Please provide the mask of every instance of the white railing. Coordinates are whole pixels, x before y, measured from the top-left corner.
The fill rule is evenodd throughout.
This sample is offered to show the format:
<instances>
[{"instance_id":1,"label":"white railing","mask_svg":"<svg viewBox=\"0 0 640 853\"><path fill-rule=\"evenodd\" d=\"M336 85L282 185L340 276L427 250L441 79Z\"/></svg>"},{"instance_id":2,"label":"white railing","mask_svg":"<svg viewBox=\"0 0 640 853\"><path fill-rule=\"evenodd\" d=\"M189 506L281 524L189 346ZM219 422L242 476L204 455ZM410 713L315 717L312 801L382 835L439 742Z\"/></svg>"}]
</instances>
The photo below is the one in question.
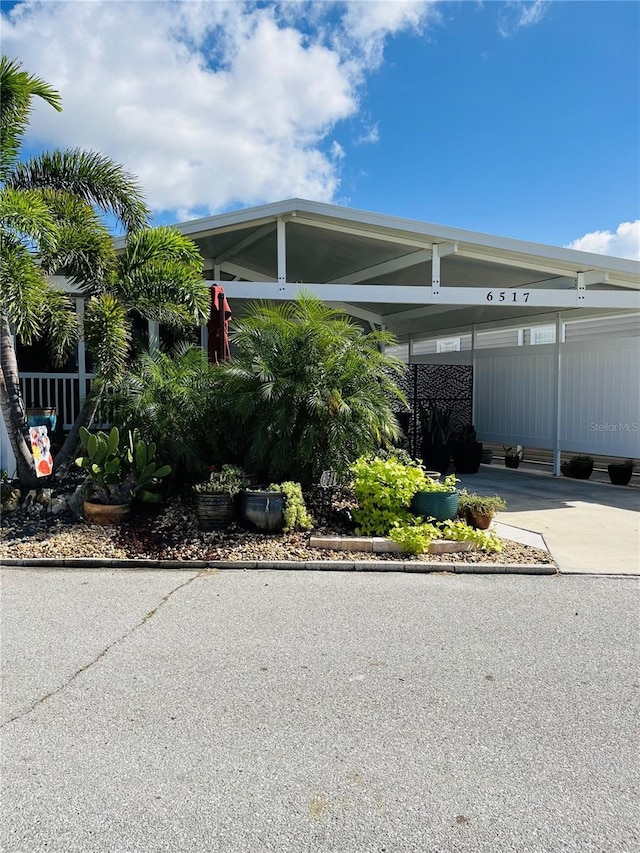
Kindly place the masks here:
<instances>
[{"instance_id":1,"label":"white railing","mask_svg":"<svg viewBox=\"0 0 640 853\"><path fill-rule=\"evenodd\" d=\"M83 378L84 388L80 387L80 376L76 373L48 373L20 372L20 381L23 400L26 408L48 408L55 407L58 418L64 430L69 430L74 422L80 410L81 403L90 390L93 374L87 375Z\"/></svg>"}]
</instances>

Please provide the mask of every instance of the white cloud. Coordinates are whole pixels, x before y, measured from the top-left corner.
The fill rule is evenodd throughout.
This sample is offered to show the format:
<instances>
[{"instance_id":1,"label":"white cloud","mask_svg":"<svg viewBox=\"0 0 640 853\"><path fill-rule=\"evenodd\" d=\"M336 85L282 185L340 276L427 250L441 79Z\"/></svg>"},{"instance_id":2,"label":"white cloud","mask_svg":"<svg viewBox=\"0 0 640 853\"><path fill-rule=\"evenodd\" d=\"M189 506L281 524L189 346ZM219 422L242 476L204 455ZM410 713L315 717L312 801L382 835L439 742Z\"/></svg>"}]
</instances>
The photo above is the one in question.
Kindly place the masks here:
<instances>
[{"instance_id":1,"label":"white cloud","mask_svg":"<svg viewBox=\"0 0 640 853\"><path fill-rule=\"evenodd\" d=\"M179 211L183 217L297 195L327 201L336 198L345 145L337 138L340 122L358 117L360 88L367 72L381 64L386 38L402 31L420 31L435 14L430 2L304 3L263 4L206 0L151 2L69 2L25 0L2 17L3 52L20 58L26 69L55 85L63 95L64 113L60 116L44 105L36 110L27 142L33 145L87 147L107 153L138 175L155 211Z\"/></svg>"},{"instance_id":2,"label":"white cloud","mask_svg":"<svg viewBox=\"0 0 640 853\"><path fill-rule=\"evenodd\" d=\"M615 232L606 230L590 232L566 245L567 248L624 258L640 261L640 220L620 223Z\"/></svg>"},{"instance_id":3,"label":"white cloud","mask_svg":"<svg viewBox=\"0 0 640 853\"><path fill-rule=\"evenodd\" d=\"M532 0L528 2L524 0L509 0L500 10L498 18L498 30L501 35L506 38L513 36L520 29L538 24L544 16L549 5L549 0Z\"/></svg>"}]
</instances>

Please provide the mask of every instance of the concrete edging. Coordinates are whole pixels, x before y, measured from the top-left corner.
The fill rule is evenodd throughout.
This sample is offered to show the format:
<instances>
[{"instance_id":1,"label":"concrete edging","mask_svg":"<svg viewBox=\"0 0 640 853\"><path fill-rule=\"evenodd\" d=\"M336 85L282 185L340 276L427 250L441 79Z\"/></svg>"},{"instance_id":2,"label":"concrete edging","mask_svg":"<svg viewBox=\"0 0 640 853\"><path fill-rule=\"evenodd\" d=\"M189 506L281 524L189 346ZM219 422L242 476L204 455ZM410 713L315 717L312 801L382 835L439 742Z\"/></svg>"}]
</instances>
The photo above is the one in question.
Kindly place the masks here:
<instances>
[{"instance_id":1,"label":"concrete edging","mask_svg":"<svg viewBox=\"0 0 640 853\"><path fill-rule=\"evenodd\" d=\"M394 560L382 561L317 560L301 561L216 561L136 560L97 558L35 558L31 559L5 559L0 564L1 568L48 569L58 568L67 569L90 569L143 570L151 569L193 571L222 570L281 570L348 571L478 574L511 574L554 575L559 574L557 566L549 564L450 563Z\"/></svg>"}]
</instances>

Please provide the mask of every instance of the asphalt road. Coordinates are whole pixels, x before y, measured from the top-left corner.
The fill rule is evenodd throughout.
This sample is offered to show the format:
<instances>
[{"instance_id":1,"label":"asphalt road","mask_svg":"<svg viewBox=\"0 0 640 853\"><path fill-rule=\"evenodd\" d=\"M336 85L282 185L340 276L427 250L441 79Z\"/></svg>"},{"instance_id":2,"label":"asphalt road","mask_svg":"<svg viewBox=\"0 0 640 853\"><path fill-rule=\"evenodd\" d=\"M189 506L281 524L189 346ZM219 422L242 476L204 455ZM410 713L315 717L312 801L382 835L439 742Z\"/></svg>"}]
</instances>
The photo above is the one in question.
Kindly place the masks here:
<instances>
[{"instance_id":1,"label":"asphalt road","mask_svg":"<svg viewBox=\"0 0 640 853\"><path fill-rule=\"evenodd\" d=\"M475 851L640 851L638 722L640 698L639 584L634 578L423 575L285 572L121 572L4 570L2 581L3 752L0 842L3 853L177 853L242 853L246 851L376 853Z\"/></svg>"}]
</instances>

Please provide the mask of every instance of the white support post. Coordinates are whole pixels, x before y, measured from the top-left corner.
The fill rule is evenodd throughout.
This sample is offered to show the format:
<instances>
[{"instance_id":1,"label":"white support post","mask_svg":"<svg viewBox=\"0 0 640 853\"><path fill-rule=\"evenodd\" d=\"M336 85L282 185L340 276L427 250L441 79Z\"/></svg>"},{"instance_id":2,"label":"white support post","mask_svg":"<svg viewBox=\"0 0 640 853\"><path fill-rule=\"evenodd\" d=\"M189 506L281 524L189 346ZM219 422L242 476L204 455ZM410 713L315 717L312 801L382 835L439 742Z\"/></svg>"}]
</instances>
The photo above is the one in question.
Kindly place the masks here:
<instances>
[{"instance_id":1,"label":"white support post","mask_svg":"<svg viewBox=\"0 0 640 853\"><path fill-rule=\"evenodd\" d=\"M413 335L410 334L408 338L408 364L412 364L413 358Z\"/></svg>"},{"instance_id":2,"label":"white support post","mask_svg":"<svg viewBox=\"0 0 640 853\"><path fill-rule=\"evenodd\" d=\"M431 297L432 301L437 301L440 295L440 248L438 244L433 244L432 249L432 270Z\"/></svg>"},{"instance_id":3,"label":"white support post","mask_svg":"<svg viewBox=\"0 0 640 853\"><path fill-rule=\"evenodd\" d=\"M561 314L559 311L556 315L555 355L556 377L555 375L556 389L555 414L555 430L553 456L553 472L554 476L560 476L561 470L561 451L560 446L561 424L561 406L562 384L561 370L562 366L561 340L562 336L562 323Z\"/></svg>"},{"instance_id":4,"label":"white support post","mask_svg":"<svg viewBox=\"0 0 640 853\"><path fill-rule=\"evenodd\" d=\"M86 396L86 347L83 332L78 341L78 375L79 397L79 403L81 408ZM81 327L83 323L85 310L85 305L83 296L75 299L75 303L76 311ZM66 413L58 413L64 420Z\"/></svg>"},{"instance_id":5,"label":"white support post","mask_svg":"<svg viewBox=\"0 0 640 853\"><path fill-rule=\"evenodd\" d=\"M278 217L277 222L277 273L279 290L284 291L287 280L286 265L286 236L285 232L286 222L283 217Z\"/></svg>"},{"instance_id":6,"label":"white support post","mask_svg":"<svg viewBox=\"0 0 640 853\"><path fill-rule=\"evenodd\" d=\"M472 425L475 425L476 395L476 353L475 355L476 347L476 334L475 323L471 328L471 346L472 368L472 398L471 405L472 415L471 419Z\"/></svg>"}]
</instances>

